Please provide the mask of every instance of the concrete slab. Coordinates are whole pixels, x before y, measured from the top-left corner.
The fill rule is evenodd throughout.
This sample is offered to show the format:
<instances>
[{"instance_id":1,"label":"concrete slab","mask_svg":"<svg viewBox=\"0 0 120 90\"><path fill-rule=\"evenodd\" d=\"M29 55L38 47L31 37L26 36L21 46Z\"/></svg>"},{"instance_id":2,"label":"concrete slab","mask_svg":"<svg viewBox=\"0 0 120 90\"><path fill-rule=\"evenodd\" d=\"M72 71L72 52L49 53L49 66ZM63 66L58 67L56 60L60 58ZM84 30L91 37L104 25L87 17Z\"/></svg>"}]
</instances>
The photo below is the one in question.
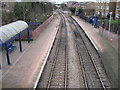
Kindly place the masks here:
<instances>
[{"instance_id":1,"label":"concrete slab","mask_svg":"<svg viewBox=\"0 0 120 90\"><path fill-rule=\"evenodd\" d=\"M46 28L46 29L41 32L39 37L34 41L33 41L29 44L26 42L22 42L23 48L23 52L19 52L19 48L17 46L16 50L13 51L15 52L10 53L10 56L12 65L8 66L6 62L6 59L5 52L2 53L3 58L2 62L3 60L2 73L3 71L2 78L2 84L3 88L33 88L36 81L38 75L44 62L44 60L48 51L49 47L51 44L55 34L57 32L57 28L59 23L59 18L55 18ZM19 42L15 42L15 45L19 44L17 43Z\"/></svg>"},{"instance_id":2,"label":"concrete slab","mask_svg":"<svg viewBox=\"0 0 120 90\"><path fill-rule=\"evenodd\" d=\"M118 45L117 37L114 36L116 35L112 35L115 37L111 37L114 38L112 42L105 37L105 35L100 33L99 30L99 29L94 28L91 24L87 23L83 20L76 16L73 16L73 17L78 23L82 28L90 39L94 45L95 47L98 51L101 57L102 61L103 64L109 79L111 82L113 88L117 88L118 86L118 50L115 45ZM112 43L114 42L115 44Z\"/></svg>"}]
</instances>

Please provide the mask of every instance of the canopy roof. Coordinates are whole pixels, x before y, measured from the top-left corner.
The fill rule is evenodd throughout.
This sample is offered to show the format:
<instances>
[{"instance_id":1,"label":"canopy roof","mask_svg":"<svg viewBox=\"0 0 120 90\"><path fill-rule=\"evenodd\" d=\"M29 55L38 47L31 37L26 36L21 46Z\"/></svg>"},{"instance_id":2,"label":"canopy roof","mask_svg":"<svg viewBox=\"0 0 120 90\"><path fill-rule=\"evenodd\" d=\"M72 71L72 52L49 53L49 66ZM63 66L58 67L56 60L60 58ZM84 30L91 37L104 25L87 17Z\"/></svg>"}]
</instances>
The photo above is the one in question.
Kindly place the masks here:
<instances>
[{"instance_id":1,"label":"canopy roof","mask_svg":"<svg viewBox=\"0 0 120 90\"><path fill-rule=\"evenodd\" d=\"M25 22L21 20L14 22L0 27L0 44L5 42L10 39L24 30L28 28L28 24Z\"/></svg>"}]
</instances>

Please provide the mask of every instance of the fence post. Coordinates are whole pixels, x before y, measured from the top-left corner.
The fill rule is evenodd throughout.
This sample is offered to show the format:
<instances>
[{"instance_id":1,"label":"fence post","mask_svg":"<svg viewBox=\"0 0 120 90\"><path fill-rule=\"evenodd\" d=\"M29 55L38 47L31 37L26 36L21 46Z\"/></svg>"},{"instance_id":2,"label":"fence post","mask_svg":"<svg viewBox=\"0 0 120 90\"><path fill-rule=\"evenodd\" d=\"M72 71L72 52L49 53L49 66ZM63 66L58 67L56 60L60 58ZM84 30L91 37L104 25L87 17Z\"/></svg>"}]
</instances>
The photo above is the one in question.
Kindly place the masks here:
<instances>
[{"instance_id":1,"label":"fence post","mask_svg":"<svg viewBox=\"0 0 120 90\"><path fill-rule=\"evenodd\" d=\"M22 47L20 34L19 35L19 42L20 52L22 52Z\"/></svg>"},{"instance_id":2,"label":"fence post","mask_svg":"<svg viewBox=\"0 0 120 90\"><path fill-rule=\"evenodd\" d=\"M109 33L110 31L111 22L112 16L111 18L112 12L110 12L110 16L109 23Z\"/></svg>"}]
</instances>

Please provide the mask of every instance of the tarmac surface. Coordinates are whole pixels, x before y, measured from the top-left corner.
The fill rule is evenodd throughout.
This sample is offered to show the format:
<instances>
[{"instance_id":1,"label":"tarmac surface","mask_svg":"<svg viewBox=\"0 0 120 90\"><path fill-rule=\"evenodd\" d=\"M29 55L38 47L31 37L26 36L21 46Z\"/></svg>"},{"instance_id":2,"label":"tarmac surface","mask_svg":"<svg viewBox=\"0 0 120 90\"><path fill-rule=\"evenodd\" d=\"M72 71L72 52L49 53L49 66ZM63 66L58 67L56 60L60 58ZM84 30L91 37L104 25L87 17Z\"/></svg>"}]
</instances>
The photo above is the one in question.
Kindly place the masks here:
<instances>
[{"instance_id":1,"label":"tarmac surface","mask_svg":"<svg viewBox=\"0 0 120 90\"><path fill-rule=\"evenodd\" d=\"M11 65L7 65L5 52L2 52L2 88L33 88L39 73L41 69L48 51L51 47L50 47L53 40L54 40L57 30L59 22L59 18L57 18L55 17L47 27L42 31L37 39L33 41L29 44L25 41L22 42L23 48L23 52L19 52L18 42L13 43L18 47L11 53L10 52Z\"/></svg>"},{"instance_id":2,"label":"tarmac surface","mask_svg":"<svg viewBox=\"0 0 120 90\"><path fill-rule=\"evenodd\" d=\"M102 34L99 30L99 28L95 28L90 24L88 23L76 16L73 16L73 17L78 23L82 28L93 43L95 47L99 53L101 57L102 61L103 64L106 72L111 83L113 88L117 88L118 86L118 36L115 34L105 31Z\"/></svg>"}]
</instances>

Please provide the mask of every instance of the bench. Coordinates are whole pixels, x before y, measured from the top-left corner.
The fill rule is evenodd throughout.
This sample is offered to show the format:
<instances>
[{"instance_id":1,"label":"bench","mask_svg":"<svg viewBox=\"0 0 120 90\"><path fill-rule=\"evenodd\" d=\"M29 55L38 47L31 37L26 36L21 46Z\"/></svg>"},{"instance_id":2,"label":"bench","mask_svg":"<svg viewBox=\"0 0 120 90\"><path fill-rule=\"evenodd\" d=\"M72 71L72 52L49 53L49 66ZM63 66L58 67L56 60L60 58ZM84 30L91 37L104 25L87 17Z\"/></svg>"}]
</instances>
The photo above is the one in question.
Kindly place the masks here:
<instances>
[{"instance_id":1,"label":"bench","mask_svg":"<svg viewBox=\"0 0 120 90\"><path fill-rule=\"evenodd\" d=\"M12 44L11 44L7 47L9 52L11 52L17 47Z\"/></svg>"}]
</instances>

